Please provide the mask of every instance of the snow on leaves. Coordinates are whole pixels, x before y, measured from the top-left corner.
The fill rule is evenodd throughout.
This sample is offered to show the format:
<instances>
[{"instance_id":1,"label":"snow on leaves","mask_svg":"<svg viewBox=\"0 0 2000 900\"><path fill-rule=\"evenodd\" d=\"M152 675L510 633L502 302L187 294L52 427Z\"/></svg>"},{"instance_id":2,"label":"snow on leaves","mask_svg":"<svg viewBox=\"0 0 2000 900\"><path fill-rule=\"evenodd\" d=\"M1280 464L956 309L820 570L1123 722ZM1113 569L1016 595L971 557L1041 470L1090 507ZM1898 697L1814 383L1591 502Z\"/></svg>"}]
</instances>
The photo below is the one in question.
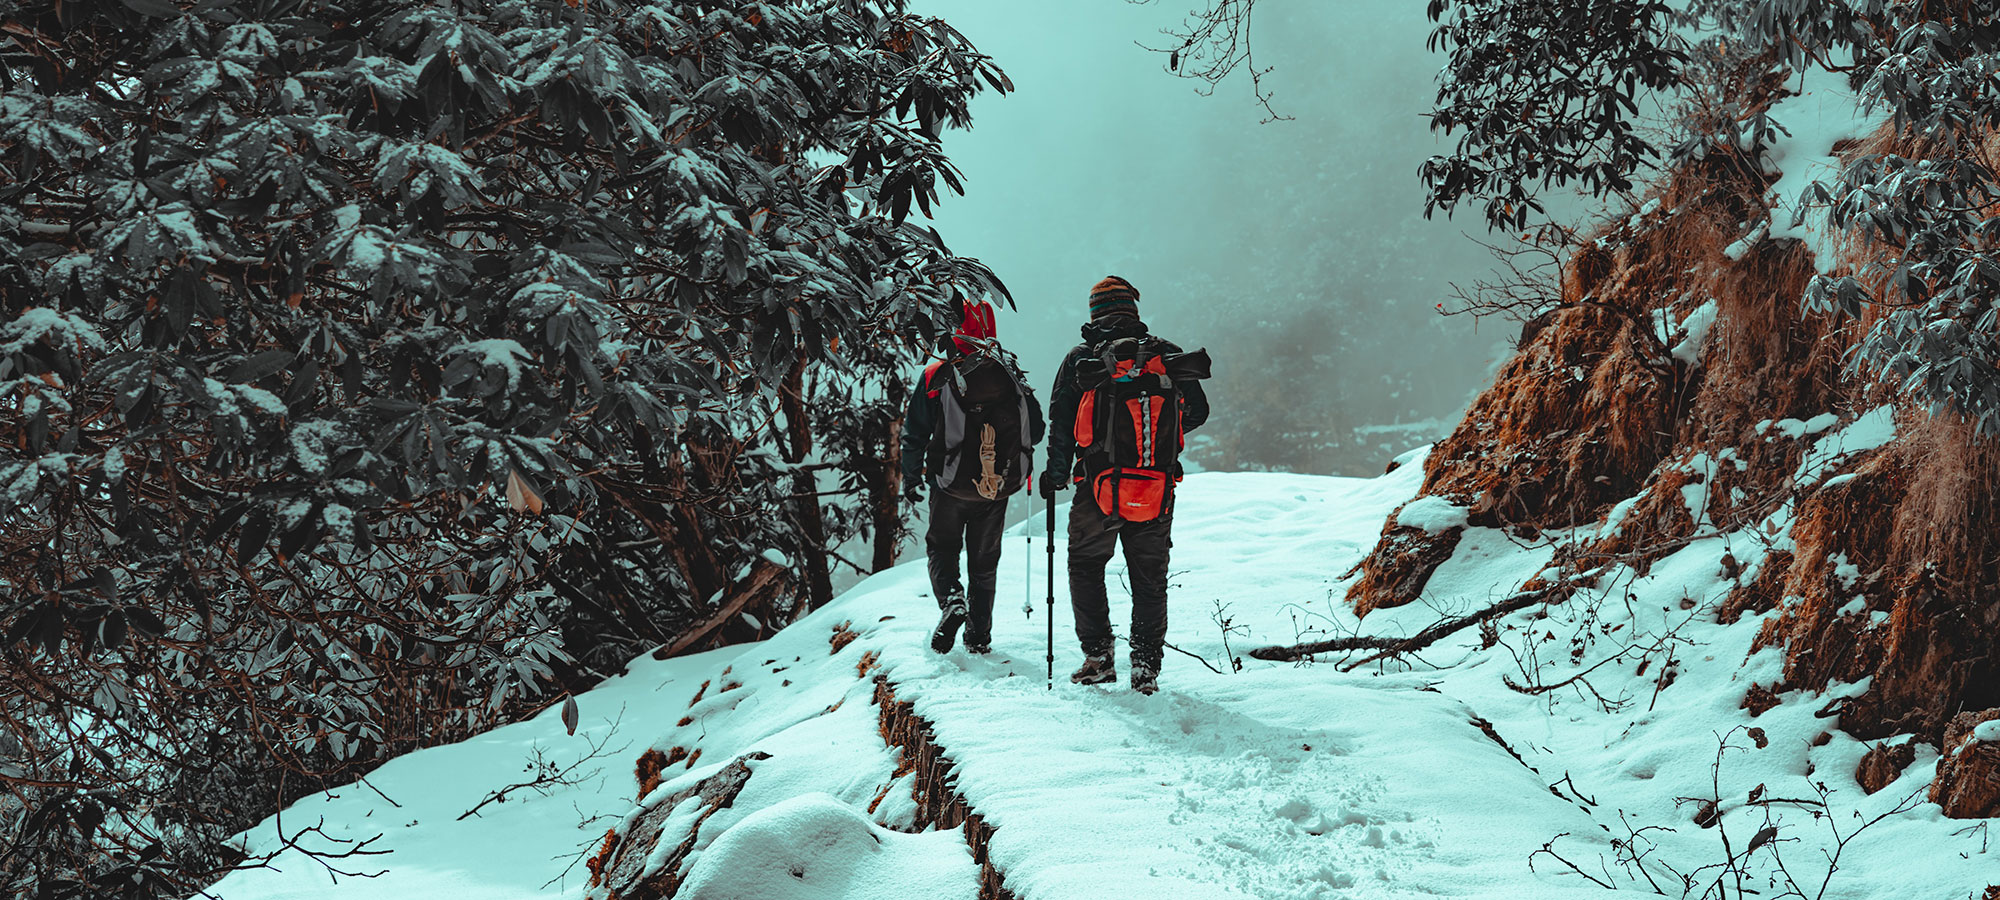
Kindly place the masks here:
<instances>
[{"instance_id":1,"label":"snow on leaves","mask_svg":"<svg viewBox=\"0 0 2000 900\"><path fill-rule=\"evenodd\" d=\"M21 438L1 447L0 627L65 689L56 694L0 676L0 723L121 717L144 746L176 745L196 770L335 772L418 743L459 737L549 691L554 672L600 672L660 643L731 587L729 573L773 546L798 568L867 525L860 516L821 508L813 464L851 491L875 434L893 419L880 388L915 357L951 303L997 290L993 276L905 218L958 181L938 147L942 128L966 124L969 98L1005 78L952 28L889 0L817 5L538 1L265 8L229 0L190 6L153 0L91 6L0 0L35 52L9 56L0 101L0 164L12 180L0 206L0 421ZM215 857L183 848L140 862L106 853L58 861L78 845L55 826L20 845L81 873L129 863L192 891ZM170 800L127 770L119 737L90 733L22 765L66 774L72 750L146 806ZM242 811L180 809L221 837ZM870 386L871 405L821 410L821 399ZM396 704L439 711L419 732ZM163 628L110 629L145 613Z\"/></svg>"},{"instance_id":2,"label":"snow on leaves","mask_svg":"<svg viewBox=\"0 0 2000 900\"><path fill-rule=\"evenodd\" d=\"M1663 155L1641 128L1654 101L1673 103L1676 90L1709 93L1685 107L1701 120L1708 106L1725 111L1680 137L1667 154L1677 161L1745 154L1782 189L1765 221L1744 223L1750 236L1729 250L1738 256L1762 239L1805 238L1820 271L1802 297L1807 309L1864 320L1867 331L1854 362L1937 413L1953 412L1974 422L1983 436L2000 435L2000 309L1990 300L2000 289L2000 216L1993 213L2000 186L1987 146L2000 121L1989 87L2000 66L2000 33L1989 10L1976 4L1836 3L1701 0L1679 5L1650 0L1582 0L1529 4L1465 0L1431 0L1432 46L1448 54L1432 125L1460 137L1454 151L1423 164L1431 211L1480 200L1489 226L1520 232L1541 209L1540 194L1575 182L1596 196L1624 192Z\"/></svg>"}]
</instances>

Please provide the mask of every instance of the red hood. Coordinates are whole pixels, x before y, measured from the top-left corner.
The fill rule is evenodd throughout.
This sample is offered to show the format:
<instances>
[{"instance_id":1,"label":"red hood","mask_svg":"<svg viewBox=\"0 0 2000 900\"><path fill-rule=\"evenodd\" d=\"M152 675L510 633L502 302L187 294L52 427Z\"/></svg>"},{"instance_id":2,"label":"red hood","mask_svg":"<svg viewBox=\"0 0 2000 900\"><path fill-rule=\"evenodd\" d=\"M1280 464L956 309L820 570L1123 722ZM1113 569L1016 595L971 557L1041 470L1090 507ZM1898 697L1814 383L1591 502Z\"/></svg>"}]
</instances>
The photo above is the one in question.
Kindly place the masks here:
<instances>
[{"instance_id":1,"label":"red hood","mask_svg":"<svg viewBox=\"0 0 2000 900\"><path fill-rule=\"evenodd\" d=\"M962 320L954 332L953 343L960 354L969 354L978 349L977 345L965 339L969 338L981 341L989 340L997 336L994 307L989 302L962 303Z\"/></svg>"}]
</instances>

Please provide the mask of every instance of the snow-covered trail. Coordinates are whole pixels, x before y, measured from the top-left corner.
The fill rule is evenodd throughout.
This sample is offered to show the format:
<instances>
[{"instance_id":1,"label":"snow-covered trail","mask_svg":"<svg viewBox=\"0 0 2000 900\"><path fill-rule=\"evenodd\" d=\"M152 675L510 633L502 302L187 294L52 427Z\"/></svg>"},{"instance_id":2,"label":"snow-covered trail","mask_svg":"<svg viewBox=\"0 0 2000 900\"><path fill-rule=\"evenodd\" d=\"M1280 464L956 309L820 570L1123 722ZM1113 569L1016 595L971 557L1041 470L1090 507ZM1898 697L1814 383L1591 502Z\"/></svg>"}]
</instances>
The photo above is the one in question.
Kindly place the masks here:
<instances>
[{"instance_id":1,"label":"snow-covered trail","mask_svg":"<svg viewBox=\"0 0 2000 900\"><path fill-rule=\"evenodd\" d=\"M1022 897L1185 898L1452 897L1558 897L1521 864L1545 838L1545 826L1589 827L1589 823L1474 725L1468 710L1410 678L1302 685L1284 668L1217 677L1190 662L1172 686L1149 698L1117 687L1044 686L1040 660L938 660L891 652L889 672L956 761L958 791L997 829L990 853Z\"/></svg>"},{"instance_id":2,"label":"snow-covered trail","mask_svg":"<svg viewBox=\"0 0 2000 900\"><path fill-rule=\"evenodd\" d=\"M1260 665L1224 676L1170 652L1160 694L1145 698L1120 685L1079 688L1063 677L1078 662L1063 579L1057 578L1057 687L1044 682L1046 544L1039 512L1008 538L992 657L929 653L924 641L935 618L920 559L872 578L776 640L682 660L637 662L633 672L583 697L584 737L564 740L552 716L390 762L360 786L305 800L289 811L287 826L323 821L334 836L386 835L374 847L394 851L353 866L388 870L381 878L336 880L304 859L223 881L221 897L356 897L424 892L483 898L578 894L582 871L543 890L565 856L631 807L624 767L646 747L701 749L703 756L655 794L699 781L742 753L767 752L736 806L706 823L688 873L733 871L741 898L770 894L751 870L770 860L740 857L753 840L715 841L732 830L800 829L801 816L826 826L827 814L755 815L807 795L824 794L891 827L907 816L907 789L874 727L871 683L855 662L865 653L928 722L957 767L957 790L997 829L991 856L1018 897L1261 898L1553 895L1522 863L1556 821L1580 817L1473 724L1471 711L1411 678L1299 678L1292 668ZM1415 489L1414 464L1400 477L1364 480L1204 474L1190 481L1178 511L1172 643L1226 668L1220 626L1206 614L1223 605L1272 609L1291 619L1325 600L1331 583L1371 545L1383 516ZM595 781L539 796L529 790L461 822L454 816L518 775L537 746L559 761L615 720L624 736ZM948 832L922 846L904 843L874 870L849 866L829 896L908 896L909 887L878 878L920 858L945 882L972 890L966 848ZM826 636L844 620L860 635L851 648L829 654Z\"/></svg>"},{"instance_id":3,"label":"snow-covered trail","mask_svg":"<svg viewBox=\"0 0 2000 900\"><path fill-rule=\"evenodd\" d=\"M1270 633L1265 623L1321 618L1333 583L1374 544L1385 516L1415 491L1422 467L1415 459L1381 479L1300 478L1286 475L1206 474L1189 479L1177 506L1169 641L1224 671L1169 650L1159 695L1139 696L1120 684L1072 686L1065 677L1080 661L1068 608L1058 507L1055 687L1049 689L1045 659L1046 547L1040 514L1020 526L1007 545L992 657L930 653L924 643L935 614L925 606L868 627L863 642L879 651L881 668L954 759L957 791L997 829L989 851L1011 889L1023 898L1563 897L1565 890L1529 873L1525 858L1556 831L1593 826L1475 724L1475 713L1414 677L1341 676L1249 661L1243 672L1231 672L1217 613L1258 622L1256 643L1293 637ZM880 575L855 589L852 608L908 608L902 598L928 594L920 567ZM1032 580L1024 592L1019 555L1033 552ZM1249 636L1238 633L1229 649L1240 655ZM1113 592L1114 621L1129 609ZM1106 577L1118 584L1121 560Z\"/></svg>"},{"instance_id":4,"label":"snow-covered trail","mask_svg":"<svg viewBox=\"0 0 2000 900\"><path fill-rule=\"evenodd\" d=\"M1558 848L1601 878L1632 887L1606 829L1661 824L1654 859L1686 871L1716 862L1717 831L1693 826L1682 799L1709 791L1716 740L1750 721L1736 703L1750 682L1770 679L1776 651L1748 652L1759 621L1691 624L1671 689L1646 670L1598 673L1597 687L1640 700L1615 713L1564 695L1521 696L1502 684L1517 662L1469 631L1439 645L1416 673L1340 672L1332 665L1228 664L1250 647L1360 628L1341 598L1347 570L1374 544L1386 516L1418 490L1420 457L1379 479L1202 473L1185 481L1177 512L1169 642L1222 670L1170 650L1157 696L1066 683L1078 655L1063 578L1056 578L1056 686L1044 682L1046 544L1039 510L1007 537L991 657L927 650L936 614L920 558L870 578L772 640L676 660L636 660L630 673L580 697L585 727L568 738L553 712L473 740L392 760L359 786L305 799L285 813L286 829L321 822L330 837L370 838L393 853L349 865L389 871L379 878L330 880L323 868L290 854L273 870L239 873L214 888L224 900L441 896L487 899L585 896L583 866L557 877L612 826L654 816L689 841L681 898L840 900L978 897L979 868L957 830L910 833L918 814L907 760L886 743L874 689L881 676L923 721L952 766L954 791L994 830L986 852L1010 891L1023 900L1082 898L1584 898L1610 894L1536 851L1565 832ZM1813 716L1825 698L1789 696L1758 721L1770 748L1736 752L1719 775L1724 798L1764 785L1801 796L1808 778L1831 785L1840 814L1882 812L1924 781L1936 757L1926 751L1891 790L1863 798L1848 775L1863 746ZM1991 858L1929 807L1896 816L1854 846L1828 898L1869 898L1904 885L1930 897L1978 880ZM1367 634L1402 634L1510 591L1547 561L1551 547L1473 528L1417 604L1369 615ZM1604 611L1606 628L1654 630L1725 593L1721 539L1694 544L1632 584L1629 620ZM458 816L496 788L520 780L535 749L559 763L580 756L618 723L598 776ZM1722 824L1741 840L1770 820L1806 841L1786 851L1797 862L1818 853L1816 817L1731 801ZM696 822L697 805L653 809L742 758L751 773L736 801ZM631 761L650 746L674 761L636 806ZM1525 611L1498 624L1516 646L1562 624ZM274 821L249 834L253 846L273 846ZM1925 847L1921 877L1895 861ZM1114 621L1127 614L1112 561ZM1480 727L1482 717L1526 764Z\"/></svg>"}]
</instances>

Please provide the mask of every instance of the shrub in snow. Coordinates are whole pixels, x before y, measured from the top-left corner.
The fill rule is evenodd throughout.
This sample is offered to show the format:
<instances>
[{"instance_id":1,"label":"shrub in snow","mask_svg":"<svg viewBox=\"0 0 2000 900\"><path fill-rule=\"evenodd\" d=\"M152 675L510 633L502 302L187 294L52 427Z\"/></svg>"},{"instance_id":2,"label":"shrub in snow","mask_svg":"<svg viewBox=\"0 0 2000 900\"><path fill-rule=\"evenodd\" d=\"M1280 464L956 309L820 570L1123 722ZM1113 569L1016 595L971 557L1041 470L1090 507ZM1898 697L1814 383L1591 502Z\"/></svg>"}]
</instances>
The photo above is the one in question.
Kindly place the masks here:
<instances>
[{"instance_id":1,"label":"shrub in snow","mask_svg":"<svg viewBox=\"0 0 2000 900\"><path fill-rule=\"evenodd\" d=\"M558 676L584 681L708 618L749 583L784 617L785 581L802 581L809 601L829 594L825 548L862 529L899 526L896 506L829 515L820 505L822 471L893 499L876 463L896 401L882 386L922 350L942 310L997 283L905 217L959 181L939 150L942 131L967 124L969 97L1006 80L948 24L906 12L904 0L720 5L672 0L250 4L0 2L10 33L0 94L0 338L0 638L0 777L24 805L0 807L0 887L27 894L186 892L232 861L217 841L288 795L340 780L389 752L459 737L530 706Z\"/></svg>"}]
</instances>

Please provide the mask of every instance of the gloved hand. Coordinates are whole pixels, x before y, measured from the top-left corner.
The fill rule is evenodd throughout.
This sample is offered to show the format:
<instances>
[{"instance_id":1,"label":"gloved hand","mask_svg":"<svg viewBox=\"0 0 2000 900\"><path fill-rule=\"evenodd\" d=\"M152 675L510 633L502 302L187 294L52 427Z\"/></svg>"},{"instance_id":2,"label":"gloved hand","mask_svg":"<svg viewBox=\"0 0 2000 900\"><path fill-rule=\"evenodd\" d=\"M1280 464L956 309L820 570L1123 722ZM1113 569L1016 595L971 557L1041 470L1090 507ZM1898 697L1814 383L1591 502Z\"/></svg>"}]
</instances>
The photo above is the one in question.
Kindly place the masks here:
<instances>
[{"instance_id":1,"label":"gloved hand","mask_svg":"<svg viewBox=\"0 0 2000 900\"><path fill-rule=\"evenodd\" d=\"M903 492L903 497L910 503L914 505L920 505L923 501L923 492L921 484L914 480L906 482Z\"/></svg>"},{"instance_id":2,"label":"gloved hand","mask_svg":"<svg viewBox=\"0 0 2000 900\"><path fill-rule=\"evenodd\" d=\"M1060 473L1051 470L1042 472L1040 478L1039 491L1042 498L1052 500L1057 492L1067 489L1069 485L1069 480Z\"/></svg>"}]
</instances>

